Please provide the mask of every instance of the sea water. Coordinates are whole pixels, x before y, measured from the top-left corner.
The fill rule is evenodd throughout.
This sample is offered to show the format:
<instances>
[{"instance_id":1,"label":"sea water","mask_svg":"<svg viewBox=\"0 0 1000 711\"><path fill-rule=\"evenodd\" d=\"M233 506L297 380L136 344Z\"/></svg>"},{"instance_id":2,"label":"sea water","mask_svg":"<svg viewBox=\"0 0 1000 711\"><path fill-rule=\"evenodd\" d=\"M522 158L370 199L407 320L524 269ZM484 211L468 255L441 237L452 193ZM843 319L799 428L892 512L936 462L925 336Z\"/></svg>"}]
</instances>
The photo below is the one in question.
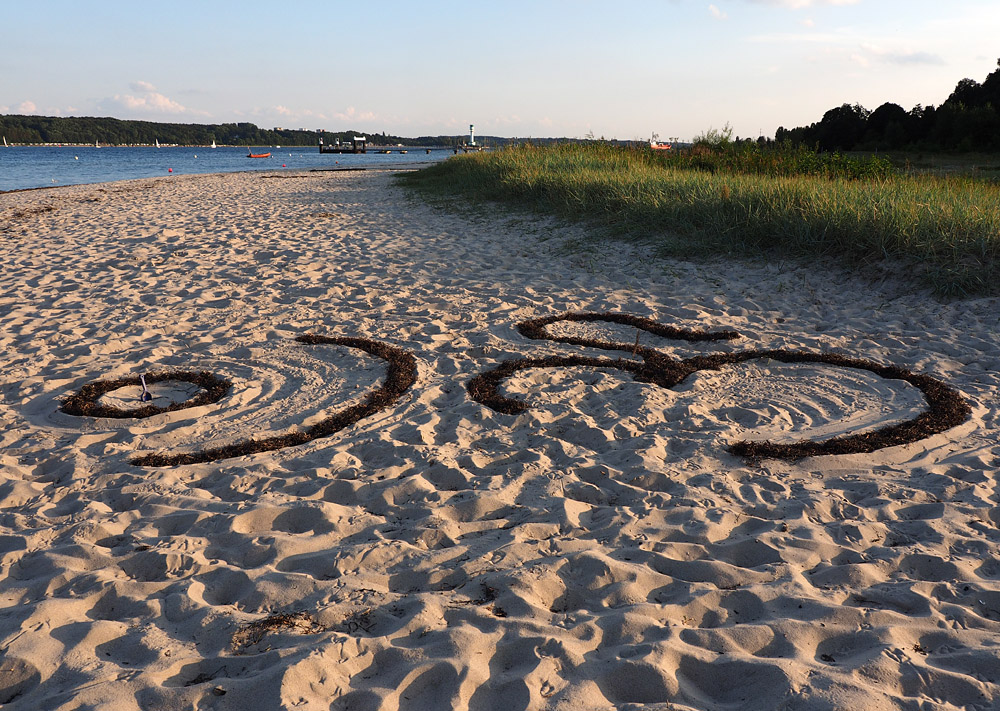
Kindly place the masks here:
<instances>
[{"instance_id":1,"label":"sea water","mask_svg":"<svg viewBox=\"0 0 1000 711\"><path fill-rule=\"evenodd\" d=\"M359 167L376 167L380 165L414 165L442 160L454 154L449 150L406 149L408 153L400 154L398 147L388 154L370 152L365 154L320 154L317 147L254 147L254 153L271 153L270 158L247 158L247 147L179 147L52 146L8 147L0 146L0 191L91 183L174 175L247 171L300 170Z\"/></svg>"}]
</instances>

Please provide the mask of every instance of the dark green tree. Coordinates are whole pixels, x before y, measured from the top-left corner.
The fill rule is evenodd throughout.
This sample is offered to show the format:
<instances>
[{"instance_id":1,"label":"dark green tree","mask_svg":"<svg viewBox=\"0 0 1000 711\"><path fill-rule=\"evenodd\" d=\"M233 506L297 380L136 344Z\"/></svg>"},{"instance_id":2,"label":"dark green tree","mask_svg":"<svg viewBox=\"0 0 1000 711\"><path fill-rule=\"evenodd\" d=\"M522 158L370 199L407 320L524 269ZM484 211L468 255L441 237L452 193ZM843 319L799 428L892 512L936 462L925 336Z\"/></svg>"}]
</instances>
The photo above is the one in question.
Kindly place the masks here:
<instances>
[{"instance_id":1,"label":"dark green tree","mask_svg":"<svg viewBox=\"0 0 1000 711\"><path fill-rule=\"evenodd\" d=\"M825 113L817 128L817 142L822 150L851 150L859 143L865 133L869 112L859 104L843 104L842 106L830 110Z\"/></svg>"}]
</instances>

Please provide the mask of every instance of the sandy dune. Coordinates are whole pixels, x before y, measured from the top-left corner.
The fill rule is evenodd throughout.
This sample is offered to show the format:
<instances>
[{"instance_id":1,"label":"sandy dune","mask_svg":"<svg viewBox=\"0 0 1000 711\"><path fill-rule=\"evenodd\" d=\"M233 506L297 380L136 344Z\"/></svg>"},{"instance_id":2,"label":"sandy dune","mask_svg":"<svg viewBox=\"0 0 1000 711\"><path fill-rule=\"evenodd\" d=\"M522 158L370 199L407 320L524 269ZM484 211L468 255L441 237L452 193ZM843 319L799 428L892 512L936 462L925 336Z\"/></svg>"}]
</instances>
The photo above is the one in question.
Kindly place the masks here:
<instances>
[{"instance_id":1,"label":"sandy dune","mask_svg":"<svg viewBox=\"0 0 1000 711\"><path fill-rule=\"evenodd\" d=\"M0 195L0 704L12 709L188 710L691 709L993 709L1000 705L1000 509L995 479L1000 453L1000 303L995 298L944 304L898 286L818 266L663 263L639 247L610 244L570 250L582 231L527 216L443 213L396 186L390 172L202 175ZM858 454L746 461L727 449L738 440L818 440L871 431L920 416L928 404L914 385L859 369L758 359L695 373L672 388L643 383L617 368L532 368L504 380L502 393L529 406L507 415L476 402L465 388L474 377L510 359L570 356L634 359L636 354L524 337L517 323L572 312L626 313L685 329L738 331L740 339L690 343L603 321L552 323L552 334L647 347L677 359L754 349L829 353L899 366L953 387L972 413L962 424L909 444ZM141 417L78 417L60 408L88 383L178 371L209 372L231 385L221 401ZM416 360L416 381L393 400L355 422L300 445L191 465L137 466L139 456L206 451L244 441L309 431L386 386L387 361L353 346L295 341L303 334L366 339L405 350ZM188 381L167 379L148 386L158 408L186 402L200 391ZM137 408L142 388L132 383L102 395L102 405Z\"/></svg>"}]
</instances>

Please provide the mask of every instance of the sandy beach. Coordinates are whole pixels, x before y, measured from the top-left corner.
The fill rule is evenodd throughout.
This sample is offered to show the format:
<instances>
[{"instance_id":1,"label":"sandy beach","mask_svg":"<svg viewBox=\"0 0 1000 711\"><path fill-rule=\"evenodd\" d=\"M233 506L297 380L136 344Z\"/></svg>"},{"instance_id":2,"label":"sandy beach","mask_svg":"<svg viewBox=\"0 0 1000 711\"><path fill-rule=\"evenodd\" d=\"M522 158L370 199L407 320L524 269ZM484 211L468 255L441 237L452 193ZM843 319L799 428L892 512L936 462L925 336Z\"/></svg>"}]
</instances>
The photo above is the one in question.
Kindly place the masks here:
<instances>
[{"instance_id":1,"label":"sandy beach","mask_svg":"<svg viewBox=\"0 0 1000 711\"><path fill-rule=\"evenodd\" d=\"M927 711L1000 708L1000 504L995 477L1000 461L1000 299L940 302L888 276L856 275L824 265L665 262L645 246L587 241L584 228L488 208L465 214L435 207L395 184L392 170L342 172L185 176L0 194L0 703L17 710L166 711L228 709L332 711L862 709ZM522 368L501 381L500 393L527 406L509 414L477 401L467 387L478 376L514 359L583 357L636 362L661 354L671 362L752 350L820 353L896 366L944 385L968 407L960 423L912 442L854 454L748 459L729 450L738 441L802 442L871 433L918 418L929 406L919 387L860 368L762 358L695 370L671 387L643 381L619 365ZM736 333L725 340L688 341L608 320L555 319L543 339L527 337L518 326L527 320L578 314L627 314L688 331ZM97 415L67 412L70 399L101 382L114 387L93 396ZM199 373L219 380L219 398L197 401L207 382ZM618 351L565 341L619 343ZM142 375L152 412L132 417L144 404Z\"/></svg>"}]
</instances>

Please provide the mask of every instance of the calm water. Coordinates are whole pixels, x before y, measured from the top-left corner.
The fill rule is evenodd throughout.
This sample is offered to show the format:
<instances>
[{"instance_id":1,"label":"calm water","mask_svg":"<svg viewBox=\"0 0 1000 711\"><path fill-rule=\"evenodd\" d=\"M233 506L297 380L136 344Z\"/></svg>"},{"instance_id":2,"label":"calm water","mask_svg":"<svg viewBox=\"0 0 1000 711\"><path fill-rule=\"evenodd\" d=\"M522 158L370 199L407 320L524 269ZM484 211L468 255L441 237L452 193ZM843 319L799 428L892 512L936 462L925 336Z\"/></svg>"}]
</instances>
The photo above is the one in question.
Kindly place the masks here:
<instances>
[{"instance_id":1,"label":"calm water","mask_svg":"<svg viewBox=\"0 0 1000 711\"><path fill-rule=\"evenodd\" d=\"M419 163L442 160L454 154L449 150L434 150L428 155L424 149L411 149L405 154L320 154L317 147L255 148L254 152L272 152L268 159L248 159L246 148L224 147L213 149L206 147L104 147L82 146L54 147L4 147L0 144L0 191L18 189L115 181L127 179L175 175L264 170L303 170L323 168Z\"/></svg>"}]
</instances>

